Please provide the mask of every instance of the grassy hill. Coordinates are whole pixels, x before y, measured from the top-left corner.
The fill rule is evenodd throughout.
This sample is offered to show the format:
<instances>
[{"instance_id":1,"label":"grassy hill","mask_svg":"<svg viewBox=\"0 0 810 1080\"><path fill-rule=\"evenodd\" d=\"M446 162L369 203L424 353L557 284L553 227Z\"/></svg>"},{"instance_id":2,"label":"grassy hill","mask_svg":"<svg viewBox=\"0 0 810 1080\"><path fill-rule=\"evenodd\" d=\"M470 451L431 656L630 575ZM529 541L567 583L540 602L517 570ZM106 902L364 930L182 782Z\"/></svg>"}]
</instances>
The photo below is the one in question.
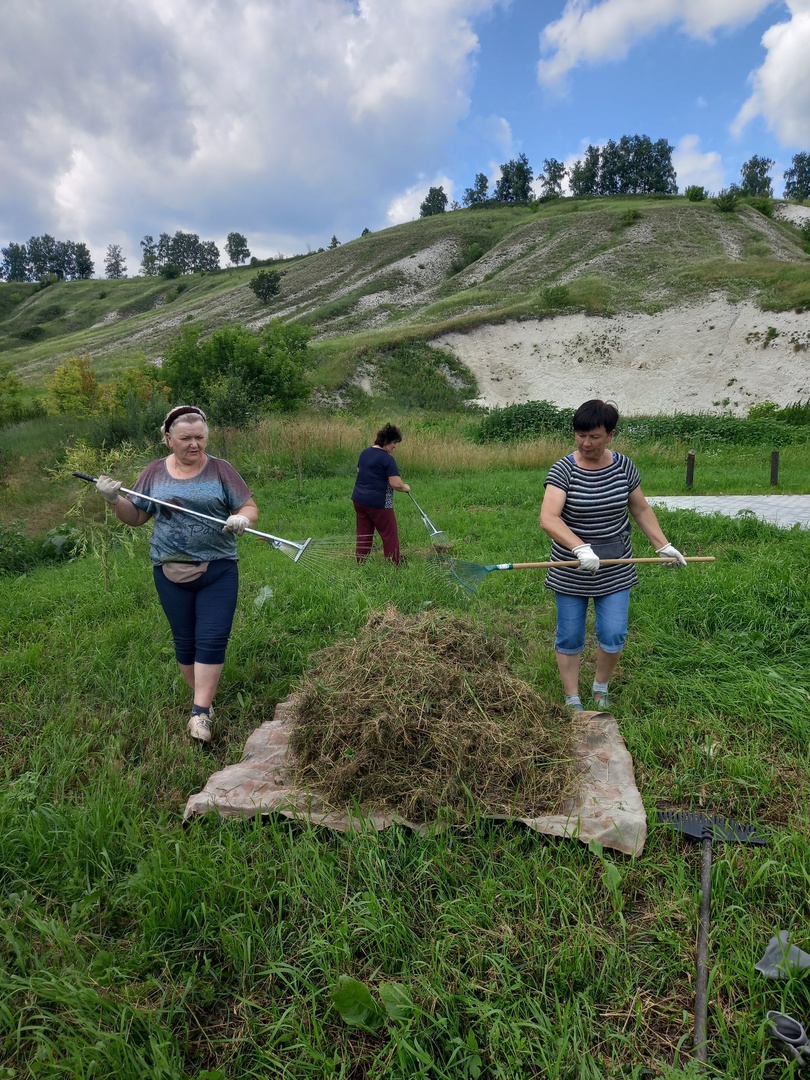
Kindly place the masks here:
<instances>
[{"instance_id":1,"label":"grassy hill","mask_svg":"<svg viewBox=\"0 0 810 1080\"><path fill-rule=\"evenodd\" d=\"M261 305L247 286L257 270L243 267L167 280L156 278L62 282L43 289L31 284L0 283L0 351L33 394L64 355L89 354L101 379L107 379L134 357L158 359L184 322L211 330L233 320L255 328L274 317L311 323L319 361L314 381L328 391L340 388L355 372L359 358L370 350L411 338L428 340L452 330L464 330L490 322L580 311L602 316L622 311L651 313L719 291L731 300L754 298L762 307L780 310L810 307L810 254L798 225L769 217L744 203L733 213L720 213L711 202L692 204L679 196L559 200L525 206L455 211L373 233L332 249L276 262L283 275L281 293L268 305Z\"/></svg>"}]
</instances>

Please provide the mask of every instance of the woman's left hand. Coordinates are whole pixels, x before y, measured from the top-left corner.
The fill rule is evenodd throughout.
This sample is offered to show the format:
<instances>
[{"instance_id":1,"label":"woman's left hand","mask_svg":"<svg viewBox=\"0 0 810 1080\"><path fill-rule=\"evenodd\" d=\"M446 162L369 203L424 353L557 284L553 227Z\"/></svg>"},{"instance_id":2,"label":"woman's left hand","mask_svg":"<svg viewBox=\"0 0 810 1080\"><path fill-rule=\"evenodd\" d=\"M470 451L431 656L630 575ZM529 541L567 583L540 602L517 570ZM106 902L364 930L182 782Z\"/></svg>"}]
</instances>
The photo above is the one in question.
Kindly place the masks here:
<instances>
[{"instance_id":1,"label":"woman's left hand","mask_svg":"<svg viewBox=\"0 0 810 1080\"><path fill-rule=\"evenodd\" d=\"M221 532L229 532L241 536L250 525L250 520L247 516L239 514L235 514L228 517Z\"/></svg>"}]
</instances>

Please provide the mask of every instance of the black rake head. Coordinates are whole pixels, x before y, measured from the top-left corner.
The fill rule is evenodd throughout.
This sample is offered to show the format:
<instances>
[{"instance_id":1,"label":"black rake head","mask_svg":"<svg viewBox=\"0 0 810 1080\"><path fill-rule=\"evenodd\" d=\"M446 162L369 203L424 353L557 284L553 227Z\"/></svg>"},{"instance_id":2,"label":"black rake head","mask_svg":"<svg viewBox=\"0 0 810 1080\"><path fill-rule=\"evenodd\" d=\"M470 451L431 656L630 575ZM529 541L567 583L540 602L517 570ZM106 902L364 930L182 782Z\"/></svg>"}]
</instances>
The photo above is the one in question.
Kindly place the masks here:
<instances>
[{"instance_id":1,"label":"black rake head","mask_svg":"<svg viewBox=\"0 0 810 1080\"><path fill-rule=\"evenodd\" d=\"M765 845L769 838L753 825L748 825L720 816L688 811L662 811L658 810L656 819L659 824L669 824L691 839L700 840L707 838L729 843L745 843L757 845Z\"/></svg>"}]
</instances>

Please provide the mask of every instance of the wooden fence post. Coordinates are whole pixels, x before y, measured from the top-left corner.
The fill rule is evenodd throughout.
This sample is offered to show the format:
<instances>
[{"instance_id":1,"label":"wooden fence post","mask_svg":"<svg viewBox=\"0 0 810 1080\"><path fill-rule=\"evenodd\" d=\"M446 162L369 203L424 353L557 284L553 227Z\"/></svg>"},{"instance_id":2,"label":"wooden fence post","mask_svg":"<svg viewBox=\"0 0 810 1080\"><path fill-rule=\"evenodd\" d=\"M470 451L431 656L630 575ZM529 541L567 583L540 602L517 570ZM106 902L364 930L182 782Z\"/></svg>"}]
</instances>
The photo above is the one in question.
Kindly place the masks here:
<instances>
[{"instance_id":1,"label":"wooden fence post","mask_svg":"<svg viewBox=\"0 0 810 1080\"><path fill-rule=\"evenodd\" d=\"M778 486L779 458L779 451L773 450L771 456L771 469L770 482L771 486Z\"/></svg>"},{"instance_id":2,"label":"wooden fence post","mask_svg":"<svg viewBox=\"0 0 810 1080\"><path fill-rule=\"evenodd\" d=\"M691 490L693 486L694 469L695 461L695 450L689 450L687 456L686 479L686 487Z\"/></svg>"}]
</instances>

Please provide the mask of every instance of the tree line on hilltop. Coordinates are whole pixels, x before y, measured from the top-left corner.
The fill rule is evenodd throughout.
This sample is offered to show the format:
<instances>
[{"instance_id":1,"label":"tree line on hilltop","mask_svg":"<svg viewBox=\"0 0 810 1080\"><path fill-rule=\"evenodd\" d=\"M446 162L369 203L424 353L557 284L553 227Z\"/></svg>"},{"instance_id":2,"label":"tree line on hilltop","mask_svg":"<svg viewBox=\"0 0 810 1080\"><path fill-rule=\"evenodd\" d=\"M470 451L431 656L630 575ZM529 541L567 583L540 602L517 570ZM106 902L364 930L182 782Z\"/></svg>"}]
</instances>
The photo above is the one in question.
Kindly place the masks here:
<instances>
[{"instance_id":1,"label":"tree line on hilltop","mask_svg":"<svg viewBox=\"0 0 810 1080\"><path fill-rule=\"evenodd\" d=\"M425 217L444 212L448 209L477 208L501 204L525 203L562 197L566 179L572 197L653 194L674 195L678 193L676 172L672 163L673 147L664 139L653 141L646 135L632 135L609 141L602 146L589 145L582 156L568 168L559 160L552 158L543 160L542 172L536 173L524 154L501 165L498 178L491 189L487 174L477 173L471 186L465 189L461 203L451 202L442 187L431 187L420 207L420 216ZM776 163L770 158L755 155L742 165L740 183L731 185L721 192L730 196L773 197L771 171ZM793 156L791 168L784 172L784 198L800 201L810 198L810 152L800 152ZM701 192L706 196L704 189L693 186L687 189L686 194ZM535 182L539 182L539 194L535 193Z\"/></svg>"},{"instance_id":2,"label":"tree line on hilltop","mask_svg":"<svg viewBox=\"0 0 810 1080\"><path fill-rule=\"evenodd\" d=\"M600 146L589 145L582 156L569 167L555 158L546 158L536 174L525 153L502 164L492 189L487 175L480 171L463 194L461 203L450 201L442 186L431 186L419 209L422 218L452 210L543 201L563 197L566 180L571 197L653 194L677 195L677 177L672 161L673 146L664 139L653 140L647 135L624 136ZM93 278L95 268L87 245L46 235L30 237L27 243L11 242L0 250L0 281L49 283ZM172 235L160 233L157 240L149 233L139 242L142 252L140 275L173 278L187 274L220 270L220 252L214 240L201 240L198 234L179 230ZM742 165L740 183L722 189L714 199L722 210L733 209L740 196L773 199L773 159L755 155ZM799 201L810 199L810 151L794 154L790 168L783 173L784 198ZM234 231L228 233L224 249L231 265L267 266L277 260L252 258L245 235ZM114 279L127 277L126 261L120 244L109 244L104 259L105 278ZM270 271L260 283L263 295L256 295L265 301L277 291L278 281ZM692 184L683 194L696 201L709 197L704 188ZM333 234L328 248L335 249L341 243Z\"/></svg>"}]
</instances>

